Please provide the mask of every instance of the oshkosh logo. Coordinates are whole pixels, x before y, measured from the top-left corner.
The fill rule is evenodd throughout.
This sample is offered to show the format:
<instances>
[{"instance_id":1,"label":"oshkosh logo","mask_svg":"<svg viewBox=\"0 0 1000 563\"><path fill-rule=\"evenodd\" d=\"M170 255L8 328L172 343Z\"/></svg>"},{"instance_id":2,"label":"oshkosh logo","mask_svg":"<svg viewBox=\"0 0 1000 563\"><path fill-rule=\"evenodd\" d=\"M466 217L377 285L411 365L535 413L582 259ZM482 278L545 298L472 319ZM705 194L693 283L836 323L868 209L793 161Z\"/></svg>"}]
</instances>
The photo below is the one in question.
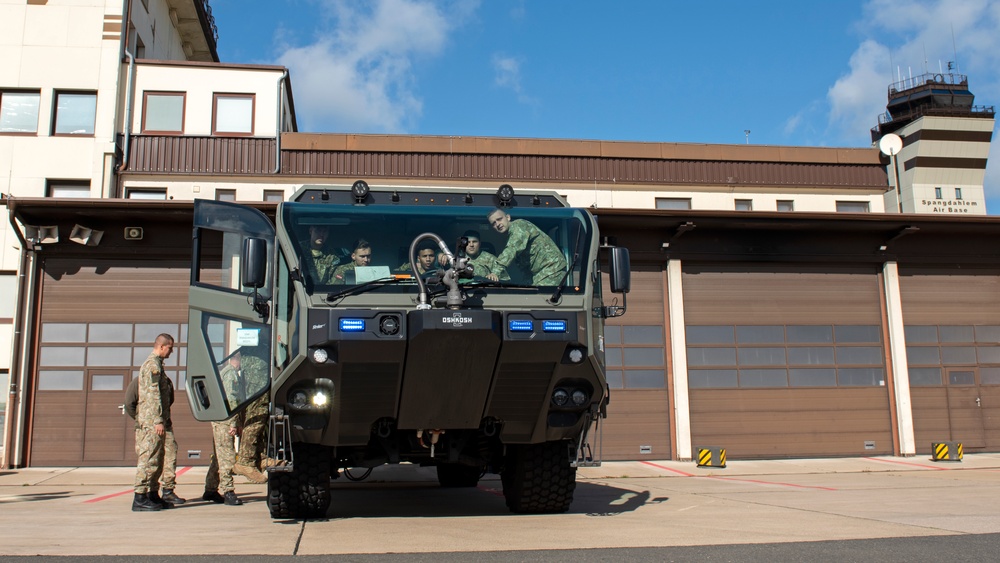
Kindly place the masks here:
<instances>
[{"instance_id":1,"label":"oshkosh logo","mask_svg":"<svg viewBox=\"0 0 1000 563\"><path fill-rule=\"evenodd\" d=\"M446 324L450 324L453 326L459 326L472 323L473 319L470 317L462 316L462 313L453 313L451 317L442 317L442 322Z\"/></svg>"}]
</instances>

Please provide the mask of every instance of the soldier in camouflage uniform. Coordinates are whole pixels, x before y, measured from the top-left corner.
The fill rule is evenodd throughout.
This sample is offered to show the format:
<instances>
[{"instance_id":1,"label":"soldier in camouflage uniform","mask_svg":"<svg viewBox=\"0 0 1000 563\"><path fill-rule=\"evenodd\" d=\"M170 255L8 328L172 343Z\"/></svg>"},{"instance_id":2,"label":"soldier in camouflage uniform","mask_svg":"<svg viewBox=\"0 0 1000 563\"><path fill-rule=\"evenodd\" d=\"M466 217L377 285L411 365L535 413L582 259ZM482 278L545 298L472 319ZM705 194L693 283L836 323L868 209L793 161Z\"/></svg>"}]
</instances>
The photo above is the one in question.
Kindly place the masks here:
<instances>
[{"instance_id":1,"label":"soldier in camouflage uniform","mask_svg":"<svg viewBox=\"0 0 1000 563\"><path fill-rule=\"evenodd\" d=\"M233 469L234 473L242 475L253 483L264 483L267 479L262 470L277 464L276 460L263 456L266 439L266 424L268 420L269 395L265 393L246 406L244 412L244 422L240 438L240 445L236 463ZM257 347L242 350L242 373L249 396L267 387L269 383L269 364Z\"/></svg>"},{"instance_id":2,"label":"soldier in camouflage uniform","mask_svg":"<svg viewBox=\"0 0 1000 563\"><path fill-rule=\"evenodd\" d=\"M243 504L234 492L233 471L236 457L235 446L235 437L239 432L242 413L237 413L225 421L211 423L213 432L213 451L209 468L207 473L203 500L235 506ZM246 388L239 372L241 364L241 355L237 352L230 357L220 370L220 374L231 411L237 408L245 399ZM220 486L224 494L218 493Z\"/></svg>"},{"instance_id":3,"label":"soldier in camouflage uniform","mask_svg":"<svg viewBox=\"0 0 1000 563\"><path fill-rule=\"evenodd\" d=\"M155 483L164 463L164 437L170 422L169 381L163 371L163 360L170 356L174 342L173 337L167 334L160 334L155 340L152 352L140 368L138 391L139 400L137 406L135 426L135 446L138 459L134 488L133 511L156 511L166 506L158 497L152 498L151 493L156 494Z\"/></svg>"},{"instance_id":4,"label":"soldier in camouflage uniform","mask_svg":"<svg viewBox=\"0 0 1000 563\"><path fill-rule=\"evenodd\" d=\"M324 226L309 226L309 243L310 247L307 257L307 261L311 266L313 272L315 272L315 281L319 284L329 284L333 282L333 274L336 266L340 263L340 259L335 254L327 252L324 248L328 234L328 228Z\"/></svg>"},{"instance_id":5,"label":"soldier in camouflage uniform","mask_svg":"<svg viewBox=\"0 0 1000 563\"><path fill-rule=\"evenodd\" d=\"M370 266L372 257L372 250L369 242L363 239L359 239L353 244L354 249L351 254L352 262L338 266L334 271L332 284L345 284L348 272L353 272L356 266Z\"/></svg>"},{"instance_id":6,"label":"soldier in camouflage uniform","mask_svg":"<svg viewBox=\"0 0 1000 563\"><path fill-rule=\"evenodd\" d=\"M512 220L509 214L500 209L494 209L487 217L490 224L498 233L508 235L505 247L496 258L488 278L495 281L515 263L529 271L532 277L531 284L535 286L555 286L561 283L567 273L567 262L562 252L552 239L532 223L524 219Z\"/></svg>"},{"instance_id":7,"label":"soldier in camouflage uniform","mask_svg":"<svg viewBox=\"0 0 1000 563\"><path fill-rule=\"evenodd\" d=\"M437 270L435 264L438 260L436 246L431 242L424 242L418 246L416 259L417 271L417 275L425 276ZM407 272L413 270L409 261L400 266L397 270Z\"/></svg>"}]
</instances>

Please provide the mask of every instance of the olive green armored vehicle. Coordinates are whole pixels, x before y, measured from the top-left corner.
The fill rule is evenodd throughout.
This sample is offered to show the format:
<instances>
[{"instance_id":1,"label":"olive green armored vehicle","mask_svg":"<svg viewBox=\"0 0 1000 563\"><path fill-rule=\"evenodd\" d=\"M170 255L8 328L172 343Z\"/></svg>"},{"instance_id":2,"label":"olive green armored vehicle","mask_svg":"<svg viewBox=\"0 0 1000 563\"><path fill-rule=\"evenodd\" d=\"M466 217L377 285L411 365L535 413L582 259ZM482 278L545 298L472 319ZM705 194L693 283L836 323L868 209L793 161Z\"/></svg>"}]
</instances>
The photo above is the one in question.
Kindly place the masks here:
<instances>
[{"instance_id":1,"label":"olive green armored vehicle","mask_svg":"<svg viewBox=\"0 0 1000 563\"><path fill-rule=\"evenodd\" d=\"M268 470L268 503L272 518L323 518L331 502L331 478L359 478L374 466L403 463L435 467L441 487L473 487L487 473L500 474L507 506L517 514L567 511L574 496L576 467L600 464L589 443L605 414L609 396L604 363L603 329L605 318L624 313L630 275L627 249L602 244L594 216L586 209L572 208L555 192L480 189L378 188L359 180L352 186L305 186L277 208L274 220L251 206L204 200L195 201L186 388L192 411L198 420L225 420L264 395L271 403L268 454L286 463ZM239 385L223 384L219 368L235 353L266 359L271 373L241 372ZM602 268L613 292L622 293L622 304L605 305L602 294Z\"/></svg>"}]
</instances>

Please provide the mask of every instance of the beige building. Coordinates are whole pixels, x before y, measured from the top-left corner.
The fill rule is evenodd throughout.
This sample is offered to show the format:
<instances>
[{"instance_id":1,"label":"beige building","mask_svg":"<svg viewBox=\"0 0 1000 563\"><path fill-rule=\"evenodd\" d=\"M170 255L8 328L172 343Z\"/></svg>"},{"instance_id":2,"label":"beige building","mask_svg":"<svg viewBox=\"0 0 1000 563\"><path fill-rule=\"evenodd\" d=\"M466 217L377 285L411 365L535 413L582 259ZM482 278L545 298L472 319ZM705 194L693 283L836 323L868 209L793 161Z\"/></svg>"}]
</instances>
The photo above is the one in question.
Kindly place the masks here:
<instances>
[{"instance_id":1,"label":"beige building","mask_svg":"<svg viewBox=\"0 0 1000 563\"><path fill-rule=\"evenodd\" d=\"M185 375L186 309L191 199L206 198L247 202L278 202L306 183L346 188L358 179L390 187L430 186L457 190L511 183L517 190L556 189L574 205L606 212L605 233L634 243L638 290L629 317L611 330L619 356L609 372L620 416L609 422L606 452L618 460L653 455L689 458L693 440L727 441L746 419L711 422L733 405L752 401L760 427L755 432L786 447L756 443L734 451L741 455L847 455L869 436L877 436L877 452L909 455L920 448L898 402L911 396L897 385L883 387L875 375L898 373L907 350L900 319L879 312L878 304L901 293L885 286L897 273L890 252L918 225L877 217L893 210L888 162L876 148L827 148L441 136L312 134L298 133L290 78L283 67L219 63L216 32L208 0L0 0L0 191L11 216L0 231L0 388L13 390L0 398L5 465L122 464L133 462L127 420L114 417L122 390L148 351L151 334L176 332L179 346L168 371L182 391ZM815 321L835 328L864 326L871 341L849 342L845 351L865 360L845 367L873 376L863 392L835 381L827 391L791 390L793 421L818 425L806 400L825 396L844 409L862 395L865 415L876 418L874 435L864 426L831 448L808 444L808 435L781 442L786 424L767 427L767 406L788 396L779 391L758 401L761 390L726 383L746 370L784 371L809 367L796 364L711 364L707 359L743 349L710 340L718 326L805 326ZM985 119L924 116L895 130L907 141L898 156L902 186L922 186L904 193L904 202L928 199L934 187L960 187L965 200L982 201ZM996 281L993 270L974 280L969 299L959 299L947 326L980 326ZM201 463L208 439L179 398L175 423L189 463ZM784 340L772 346L749 345L755 354L792 354L801 348L831 348L822 341L799 344ZM903 281L902 295L918 307L933 307L926 286ZM986 386L995 380L993 328L983 328L984 341ZM973 170L957 181L940 177L944 157ZM960 223L941 228L941 235L966 244L972 238ZM925 360L924 383L956 366ZM78 432L68 435L56 432L55 416L70 416ZM758 222L761 238L744 239L744 231L726 226ZM838 288L861 298L860 305L842 309ZM733 287L753 287L754 297L730 301ZM715 256L711 248L722 241L740 248ZM698 327L703 341L683 337L686 325ZM925 422L917 436L936 436L934 422ZM920 248L906 247L909 261L921 264ZM931 403L948 390L944 381L928 395ZM822 366L825 378L840 369L833 359ZM974 224L976 234L993 233L994 224ZM688 393L689 370L704 375ZM782 310L782 296L793 296L793 310ZM946 265L934 258L935 275L946 275ZM918 333L935 324L924 312ZM147 291L158 294L157 306L148 309ZM956 280L931 277L927 283L948 285ZM785 239L799 239L800 245L782 250ZM992 429L983 447L999 443ZM983 203L968 208L975 215L986 211ZM821 319L809 307L822 303ZM922 232L938 232L932 220ZM699 251L682 253L697 240ZM802 280L824 291L805 290ZM703 362L688 365L692 352ZM905 207L905 213L935 210Z\"/></svg>"}]
</instances>

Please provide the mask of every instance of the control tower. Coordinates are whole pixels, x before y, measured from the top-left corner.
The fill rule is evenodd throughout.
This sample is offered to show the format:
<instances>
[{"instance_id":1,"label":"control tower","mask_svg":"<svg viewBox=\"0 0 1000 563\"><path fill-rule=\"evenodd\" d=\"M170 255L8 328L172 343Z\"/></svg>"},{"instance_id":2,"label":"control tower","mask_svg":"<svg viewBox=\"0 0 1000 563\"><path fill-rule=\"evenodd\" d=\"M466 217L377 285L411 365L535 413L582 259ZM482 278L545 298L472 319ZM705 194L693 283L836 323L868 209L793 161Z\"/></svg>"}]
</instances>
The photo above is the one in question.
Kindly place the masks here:
<instances>
[{"instance_id":1,"label":"control tower","mask_svg":"<svg viewBox=\"0 0 1000 563\"><path fill-rule=\"evenodd\" d=\"M889 86L887 112L879 116L878 125L870 130L873 143L880 141L885 135L894 134L902 138L902 147L889 164L888 176L893 189L885 194L885 205L889 212L900 210L905 213L962 214L987 215L983 182L994 125L994 106L974 106L974 94L969 90L967 75L948 73L929 73L899 81ZM896 178L898 178L901 204L897 201ZM896 175L892 171L893 162L897 168Z\"/></svg>"}]
</instances>

